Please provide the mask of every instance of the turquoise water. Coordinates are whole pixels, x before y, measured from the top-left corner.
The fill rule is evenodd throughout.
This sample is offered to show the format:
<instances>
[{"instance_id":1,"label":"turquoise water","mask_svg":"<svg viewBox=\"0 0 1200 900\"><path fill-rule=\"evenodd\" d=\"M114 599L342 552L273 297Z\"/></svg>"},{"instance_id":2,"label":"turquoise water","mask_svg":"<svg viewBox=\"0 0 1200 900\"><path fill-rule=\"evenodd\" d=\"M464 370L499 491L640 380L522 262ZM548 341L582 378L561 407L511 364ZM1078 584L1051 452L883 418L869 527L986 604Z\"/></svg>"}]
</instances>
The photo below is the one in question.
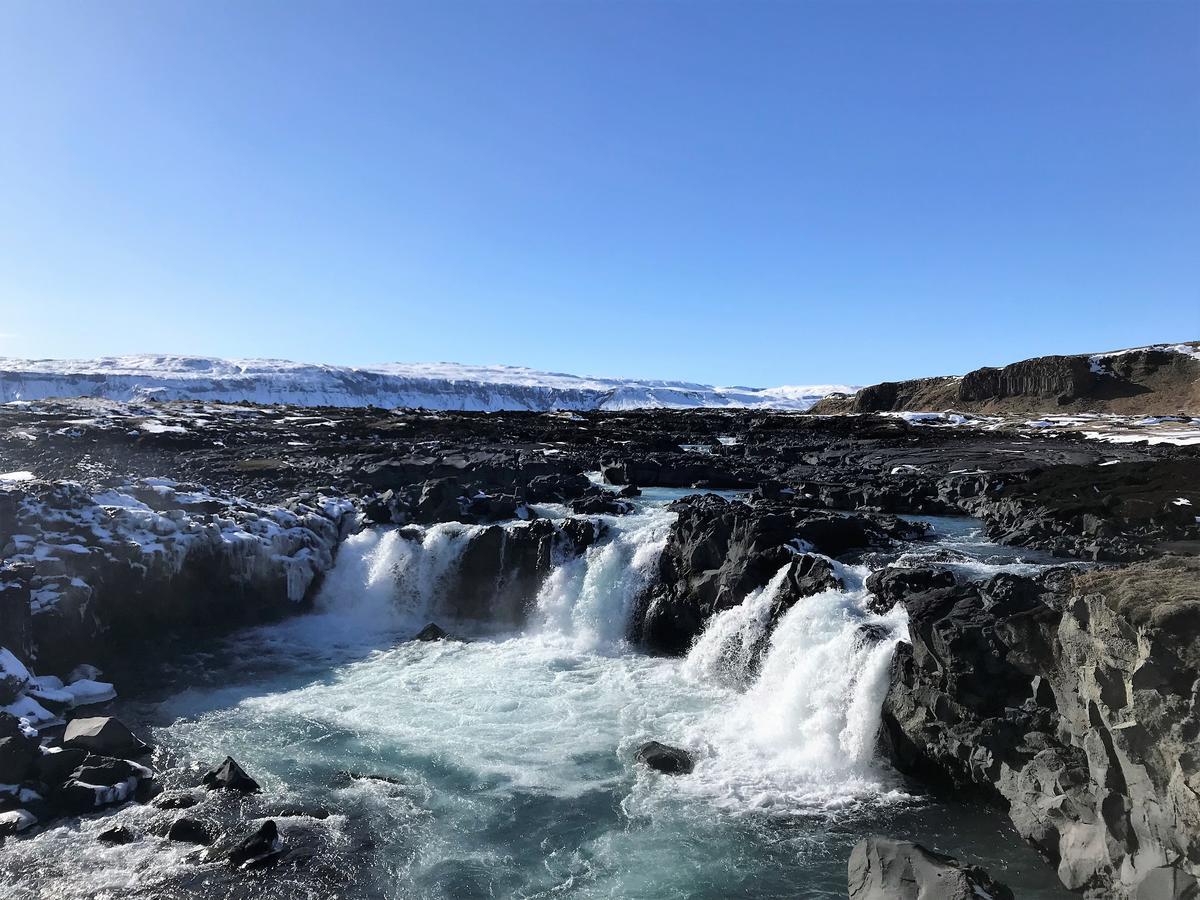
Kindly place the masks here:
<instances>
[{"instance_id":1,"label":"turquoise water","mask_svg":"<svg viewBox=\"0 0 1200 900\"><path fill-rule=\"evenodd\" d=\"M166 814L134 805L108 817L54 829L0 849L0 870L17 897L272 896L276 897L601 898L845 897L845 861L858 838L873 831L913 839L984 865L1023 897L1068 896L1000 816L922 797L874 757L873 739L892 646L905 635L904 615L873 616L862 608L861 569L846 569L849 590L822 594L792 609L776 629L761 669L731 672L727 649L756 629L756 597L717 623L686 660L647 657L622 640L630 605L656 563L672 517L662 504L683 492L646 493L636 515L611 520L611 539L554 571L524 626L500 634L488 623L456 621L442 580L470 535L468 526L435 526L416 544L385 528L350 538L311 615L232 636L160 669L161 684L126 699L122 714L154 723L162 763L197 773L229 752L263 783L265 793L240 811L249 820L273 814L288 842L313 845L320 853L308 867L231 881L225 870L199 864L152 833ZM633 765L633 750L649 738L688 747L698 756L694 774L671 779ZM92 837L120 820L144 836L127 847L101 848ZM432 618L471 642L414 643L405 639ZM882 625L889 637L863 647L854 634L865 620ZM277 815L286 806L329 812L325 819Z\"/></svg>"}]
</instances>

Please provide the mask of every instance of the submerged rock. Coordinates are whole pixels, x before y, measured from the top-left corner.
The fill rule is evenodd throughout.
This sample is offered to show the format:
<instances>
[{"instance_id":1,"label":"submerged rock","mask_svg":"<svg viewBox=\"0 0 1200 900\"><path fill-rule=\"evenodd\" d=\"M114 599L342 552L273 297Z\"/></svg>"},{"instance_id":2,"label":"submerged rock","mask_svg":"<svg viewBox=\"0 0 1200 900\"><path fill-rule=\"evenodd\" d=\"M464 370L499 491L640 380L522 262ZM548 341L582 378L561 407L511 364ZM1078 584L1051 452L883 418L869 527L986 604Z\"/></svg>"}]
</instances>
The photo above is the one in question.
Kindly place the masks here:
<instances>
[{"instance_id":1,"label":"submerged rock","mask_svg":"<svg viewBox=\"0 0 1200 900\"><path fill-rule=\"evenodd\" d=\"M656 741L650 741L640 747L635 754L635 760L659 772L670 775L682 775L691 773L694 768L694 761L691 754L686 750L666 745Z\"/></svg>"},{"instance_id":2,"label":"submerged rock","mask_svg":"<svg viewBox=\"0 0 1200 900\"><path fill-rule=\"evenodd\" d=\"M1013 900L1013 893L1005 886L996 882L983 870L975 866L962 864L954 858L930 851L918 844L872 835L860 841L851 853L848 865L848 884L850 900L991 900Z\"/></svg>"},{"instance_id":3,"label":"submerged rock","mask_svg":"<svg viewBox=\"0 0 1200 900\"><path fill-rule=\"evenodd\" d=\"M123 723L112 717L77 718L68 723L63 738L63 747L87 750L104 756L117 757L135 756L147 752L150 748L133 734Z\"/></svg>"},{"instance_id":4,"label":"submerged rock","mask_svg":"<svg viewBox=\"0 0 1200 900\"><path fill-rule=\"evenodd\" d=\"M155 807L164 810L187 809L197 805L200 801L196 796L188 792L169 792L156 797L151 804Z\"/></svg>"},{"instance_id":5,"label":"submerged rock","mask_svg":"<svg viewBox=\"0 0 1200 900\"><path fill-rule=\"evenodd\" d=\"M131 830L124 826L115 826L100 833L97 837L97 841L107 844L114 845L123 845L131 843L136 840L136 836Z\"/></svg>"},{"instance_id":6,"label":"submerged rock","mask_svg":"<svg viewBox=\"0 0 1200 900\"><path fill-rule=\"evenodd\" d=\"M210 771L203 776L202 783L210 790L227 790L242 793L258 793L261 789L259 784L245 772L243 768L231 757L227 756L220 766Z\"/></svg>"},{"instance_id":7,"label":"submerged rock","mask_svg":"<svg viewBox=\"0 0 1200 900\"><path fill-rule=\"evenodd\" d=\"M168 839L173 841L207 846L212 844L217 838L216 830L209 823L187 816L181 816L172 823L167 833Z\"/></svg>"}]
</instances>

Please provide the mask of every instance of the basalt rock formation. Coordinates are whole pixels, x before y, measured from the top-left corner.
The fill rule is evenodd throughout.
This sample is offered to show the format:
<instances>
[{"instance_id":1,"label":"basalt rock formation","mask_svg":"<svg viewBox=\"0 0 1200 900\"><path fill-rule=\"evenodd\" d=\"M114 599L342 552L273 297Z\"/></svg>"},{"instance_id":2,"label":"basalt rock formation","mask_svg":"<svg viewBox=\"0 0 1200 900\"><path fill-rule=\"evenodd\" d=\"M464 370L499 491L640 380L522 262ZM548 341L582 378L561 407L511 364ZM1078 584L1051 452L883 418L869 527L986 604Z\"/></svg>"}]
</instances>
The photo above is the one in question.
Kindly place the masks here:
<instances>
[{"instance_id":1,"label":"basalt rock formation","mask_svg":"<svg viewBox=\"0 0 1200 900\"><path fill-rule=\"evenodd\" d=\"M1156 346L1094 355L1055 355L1024 360L1001 367L985 367L971 371L960 378L948 376L886 382L862 388L854 396L837 395L820 401L811 409L815 414L862 413L893 411L937 411L949 409L987 413L1062 410L1167 415L1200 413L1200 343Z\"/></svg>"},{"instance_id":2,"label":"basalt rock formation","mask_svg":"<svg viewBox=\"0 0 1200 900\"><path fill-rule=\"evenodd\" d=\"M909 612L911 642L896 649L880 738L897 768L926 780L976 794L1006 809L1019 832L1056 866L1063 884L1088 896L1153 900L1194 896L1200 876L1200 768L1195 757L1200 721L1200 560L1166 559L1132 566L1083 573L1054 568L1038 580L1002 575L982 586L939 586L907 594L902 601Z\"/></svg>"},{"instance_id":3,"label":"basalt rock formation","mask_svg":"<svg viewBox=\"0 0 1200 900\"><path fill-rule=\"evenodd\" d=\"M639 600L631 625L632 638L657 653L684 654L712 615L741 602L750 591L762 587L787 563L792 567L776 601L780 612L799 599L837 583L834 575L806 551L835 557L856 549L887 546L895 536L918 537L924 530L892 517L842 516L815 512L793 502L760 500L752 504L726 500L716 495L699 495L672 504L678 515L660 559L657 578Z\"/></svg>"}]
</instances>

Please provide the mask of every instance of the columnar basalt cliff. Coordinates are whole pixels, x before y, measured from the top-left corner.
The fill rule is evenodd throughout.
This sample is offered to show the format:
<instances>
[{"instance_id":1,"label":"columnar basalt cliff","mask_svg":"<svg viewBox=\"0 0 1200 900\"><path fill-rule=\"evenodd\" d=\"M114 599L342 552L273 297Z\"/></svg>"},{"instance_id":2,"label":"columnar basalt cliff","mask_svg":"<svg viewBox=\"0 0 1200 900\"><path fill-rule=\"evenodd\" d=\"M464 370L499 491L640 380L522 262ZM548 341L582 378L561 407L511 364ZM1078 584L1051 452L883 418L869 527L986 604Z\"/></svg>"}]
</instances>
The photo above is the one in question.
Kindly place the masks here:
<instances>
[{"instance_id":1,"label":"columnar basalt cliff","mask_svg":"<svg viewBox=\"0 0 1200 900\"><path fill-rule=\"evenodd\" d=\"M882 383L862 388L855 395L841 395L820 401L812 408L814 413L957 410L990 413L1017 412L1040 413L1062 410L1165 415L1200 413L1200 343L1196 342L1094 354L1044 356L1017 362L1001 367L983 367L961 377L943 376Z\"/></svg>"}]
</instances>

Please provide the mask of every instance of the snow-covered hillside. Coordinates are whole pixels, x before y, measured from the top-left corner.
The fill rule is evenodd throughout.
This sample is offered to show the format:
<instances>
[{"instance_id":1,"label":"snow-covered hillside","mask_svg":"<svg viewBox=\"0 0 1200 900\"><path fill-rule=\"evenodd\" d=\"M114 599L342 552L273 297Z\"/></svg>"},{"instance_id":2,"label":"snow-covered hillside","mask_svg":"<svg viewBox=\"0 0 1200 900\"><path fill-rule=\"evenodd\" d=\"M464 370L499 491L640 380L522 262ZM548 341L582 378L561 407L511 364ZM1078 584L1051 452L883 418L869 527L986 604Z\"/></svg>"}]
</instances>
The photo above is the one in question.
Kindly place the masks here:
<instances>
[{"instance_id":1,"label":"snow-covered hillside","mask_svg":"<svg viewBox=\"0 0 1200 900\"><path fill-rule=\"evenodd\" d=\"M29 360L0 358L0 402L66 397L90 397L126 401L199 399L215 401L344 406L417 407L446 410L613 410L643 408L740 407L803 410L830 392L854 392L854 387L839 385L784 386L779 388L717 387L686 382L592 378L504 366L472 366L444 363L342 367L260 359L235 360L184 356L139 355L80 360Z\"/></svg>"}]
</instances>

